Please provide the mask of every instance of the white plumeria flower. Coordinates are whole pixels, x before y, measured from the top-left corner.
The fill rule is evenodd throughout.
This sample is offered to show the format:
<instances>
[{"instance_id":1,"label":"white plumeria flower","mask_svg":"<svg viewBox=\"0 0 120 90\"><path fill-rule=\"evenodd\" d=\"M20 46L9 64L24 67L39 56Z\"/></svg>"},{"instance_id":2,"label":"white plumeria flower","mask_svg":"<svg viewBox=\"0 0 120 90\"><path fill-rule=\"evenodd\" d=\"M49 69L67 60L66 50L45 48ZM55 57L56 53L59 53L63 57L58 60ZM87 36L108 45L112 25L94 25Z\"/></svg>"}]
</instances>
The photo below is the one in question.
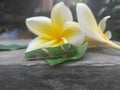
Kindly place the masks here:
<instances>
[{"instance_id":1,"label":"white plumeria flower","mask_svg":"<svg viewBox=\"0 0 120 90\"><path fill-rule=\"evenodd\" d=\"M78 21L82 32L84 33L86 37L85 38L86 41L88 41L90 46L103 45L105 45L111 47L115 49L120 50L120 46L115 44L116 43L113 43L110 39L112 36L110 31L105 32L106 24L107 19L111 17L109 16L107 16L102 19L97 26L97 23L92 12L88 6L86 4L82 3L78 3L76 8Z\"/></svg>"},{"instance_id":2,"label":"white plumeria flower","mask_svg":"<svg viewBox=\"0 0 120 90\"><path fill-rule=\"evenodd\" d=\"M84 39L84 34L81 32L79 24L75 22L73 22L73 18L71 12L68 7L65 6L63 2L61 2L57 4L53 7L51 14L51 19L47 17L42 16L36 17L27 18L26 20L26 24L27 26L30 30L31 31L35 34L39 36L38 37L31 41L26 51L27 52L40 48L52 47L61 45L67 43L69 43L75 45L79 45L83 43Z\"/></svg>"}]
</instances>

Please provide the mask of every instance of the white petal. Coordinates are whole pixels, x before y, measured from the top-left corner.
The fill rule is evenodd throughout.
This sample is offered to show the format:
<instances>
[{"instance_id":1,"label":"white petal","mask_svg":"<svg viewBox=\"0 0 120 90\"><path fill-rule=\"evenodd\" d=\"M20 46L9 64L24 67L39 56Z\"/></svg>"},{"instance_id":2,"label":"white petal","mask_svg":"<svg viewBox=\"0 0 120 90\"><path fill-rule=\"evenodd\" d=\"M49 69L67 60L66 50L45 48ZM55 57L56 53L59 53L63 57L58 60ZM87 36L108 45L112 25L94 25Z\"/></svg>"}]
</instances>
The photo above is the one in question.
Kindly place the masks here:
<instances>
[{"instance_id":1,"label":"white petal","mask_svg":"<svg viewBox=\"0 0 120 90\"><path fill-rule=\"evenodd\" d=\"M67 22L64 27L64 31L63 29L64 33L63 31L63 36L68 42L69 43L73 44L74 45L81 45L83 43L84 39L84 35L81 31L78 23L74 22Z\"/></svg>"},{"instance_id":2,"label":"white petal","mask_svg":"<svg viewBox=\"0 0 120 90\"><path fill-rule=\"evenodd\" d=\"M104 40L100 34L99 31L96 21L92 12L88 6L86 4L82 3L78 3L76 9L77 13L77 17L79 22L80 27L83 33L85 33L86 36L93 39L103 41Z\"/></svg>"},{"instance_id":3,"label":"white petal","mask_svg":"<svg viewBox=\"0 0 120 90\"><path fill-rule=\"evenodd\" d=\"M107 40L105 44L105 45L115 49L118 50L120 50L120 46L110 40Z\"/></svg>"},{"instance_id":4,"label":"white petal","mask_svg":"<svg viewBox=\"0 0 120 90\"><path fill-rule=\"evenodd\" d=\"M70 21L66 22L63 28L63 33L64 31L65 30L69 28L74 28L74 27L80 31L81 31L80 28L79 23L73 21Z\"/></svg>"},{"instance_id":5,"label":"white petal","mask_svg":"<svg viewBox=\"0 0 120 90\"><path fill-rule=\"evenodd\" d=\"M51 30L52 32L51 24L51 20L49 18L45 17L30 17L32 18L27 18L26 20L26 24L27 26L30 30L31 31L35 34L39 36L42 36L47 38L51 38L51 32L52 34Z\"/></svg>"},{"instance_id":6,"label":"white petal","mask_svg":"<svg viewBox=\"0 0 120 90\"><path fill-rule=\"evenodd\" d=\"M61 30L61 29L67 21L73 21L72 15L71 12L67 6L64 6L66 5L62 2L61 2L57 4L53 7L51 14L52 25L56 28Z\"/></svg>"},{"instance_id":7,"label":"white petal","mask_svg":"<svg viewBox=\"0 0 120 90\"><path fill-rule=\"evenodd\" d=\"M106 30L105 35L108 39L111 39L112 38L112 34L111 31L107 31Z\"/></svg>"},{"instance_id":8,"label":"white petal","mask_svg":"<svg viewBox=\"0 0 120 90\"><path fill-rule=\"evenodd\" d=\"M111 16L107 16L105 17L100 21L98 25L101 31L104 32L106 27L106 23L107 21L110 17Z\"/></svg>"},{"instance_id":9,"label":"white petal","mask_svg":"<svg viewBox=\"0 0 120 90\"><path fill-rule=\"evenodd\" d=\"M83 34L82 34L81 35L74 37L69 40L70 43L76 46L77 46L81 45L84 41L84 39L85 35Z\"/></svg>"},{"instance_id":10,"label":"white petal","mask_svg":"<svg viewBox=\"0 0 120 90\"><path fill-rule=\"evenodd\" d=\"M29 52L36 49L42 48L51 47L56 41L55 40L51 40L51 41L45 38L42 38L38 37L36 38L30 42L27 48L26 52Z\"/></svg>"}]
</instances>

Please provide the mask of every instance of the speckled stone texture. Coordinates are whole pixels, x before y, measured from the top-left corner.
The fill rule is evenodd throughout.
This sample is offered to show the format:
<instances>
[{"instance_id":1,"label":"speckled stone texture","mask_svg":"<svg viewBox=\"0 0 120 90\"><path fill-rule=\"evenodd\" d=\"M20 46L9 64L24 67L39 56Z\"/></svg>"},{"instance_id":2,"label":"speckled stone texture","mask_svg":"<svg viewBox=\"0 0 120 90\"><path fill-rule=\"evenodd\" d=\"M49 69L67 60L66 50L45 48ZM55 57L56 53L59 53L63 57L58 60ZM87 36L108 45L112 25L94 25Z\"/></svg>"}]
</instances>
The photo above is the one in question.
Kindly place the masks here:
<instances>
[{"instance_id":1,"label":"speckled stone texture","mask_svg":"<svg viewBox=\"0 0 120 90\"><path fill-rule=\"evenodd\" d=\"M87 53L85 55L81 60L74 62L67 63L60 65L56 67L51 67L46 64L43 60L33 61L27 61L27 60L24 56L25 49L20 50L10 51L0 52L0 90L120 90L120 51L117 51L110 48L101 46L101 47L96 48L92 49L88 49ZM13 44L27 45L30 40L9 40L5 41L1 40L0 44L10 44L15 43ZM119 42L114 42L116 43L120 44Z\"/></svg>"}]
</instances>

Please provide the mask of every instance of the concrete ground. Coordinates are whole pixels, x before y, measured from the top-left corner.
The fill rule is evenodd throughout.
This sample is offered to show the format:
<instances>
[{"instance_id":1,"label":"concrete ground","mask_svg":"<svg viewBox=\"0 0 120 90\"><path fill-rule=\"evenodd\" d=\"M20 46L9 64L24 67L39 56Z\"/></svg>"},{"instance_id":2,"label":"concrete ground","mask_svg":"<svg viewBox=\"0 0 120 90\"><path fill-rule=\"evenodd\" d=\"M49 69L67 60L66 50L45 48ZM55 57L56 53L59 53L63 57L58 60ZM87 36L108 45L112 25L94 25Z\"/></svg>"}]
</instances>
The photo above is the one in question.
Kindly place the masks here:
<instances>
[{"instance_id":1,"label":"concrete ground","mask_svg":"<svg viewBox=\"0 0 120 90\"><path fill-rule=\"evenodd\" d=\"M31 61L27 61L27 60L24 55L25 49L18 50L12 51L8 51L0 52L0 90L120 90L120 51L114 50L110 48L101 46L100 47L92 49L88 49L87 52L84 57L80 60L79 61L62 64L56 67L51 67L47 65L47 63L42 60ZM26 45L31 41L29 40L2 40L1 39L0 44L13 44ZM116 43L120 44L119 42L114 42Z\"/></svg>"}]
</instances>

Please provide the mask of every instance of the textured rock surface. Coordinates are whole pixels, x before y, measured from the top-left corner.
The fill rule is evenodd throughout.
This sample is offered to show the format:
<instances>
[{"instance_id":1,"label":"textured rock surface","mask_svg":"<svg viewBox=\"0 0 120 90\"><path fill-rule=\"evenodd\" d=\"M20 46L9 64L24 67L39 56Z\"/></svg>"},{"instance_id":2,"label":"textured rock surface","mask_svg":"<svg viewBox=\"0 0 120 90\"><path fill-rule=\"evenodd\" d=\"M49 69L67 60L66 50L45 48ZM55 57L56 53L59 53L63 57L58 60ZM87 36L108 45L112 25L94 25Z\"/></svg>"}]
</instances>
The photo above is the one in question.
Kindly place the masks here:
<instances>
[{"instance_id":1,"label":"textured rock surface","mask_svg":"<svg viewBox=\"0 0 120 90\"><path fill-rule=\"evenodd\" d=\"M87 53L85 55L80 61L63 64L56 67L49 67L43 60L37 61L27 61L27 60L24 56L24 49L22 50L10 51L0 52L0 90L120 90L120 51L118 51L111 49L107 47L101 47L93 49L88 49ZM8 41L1 41L0 44L9 44L16 43L22 45L27 45L29 41L30 40L16 40L12 41L10 40ZM120 44L119 42L115 42L119 44Z\"/></svg>"}]
</instances>

